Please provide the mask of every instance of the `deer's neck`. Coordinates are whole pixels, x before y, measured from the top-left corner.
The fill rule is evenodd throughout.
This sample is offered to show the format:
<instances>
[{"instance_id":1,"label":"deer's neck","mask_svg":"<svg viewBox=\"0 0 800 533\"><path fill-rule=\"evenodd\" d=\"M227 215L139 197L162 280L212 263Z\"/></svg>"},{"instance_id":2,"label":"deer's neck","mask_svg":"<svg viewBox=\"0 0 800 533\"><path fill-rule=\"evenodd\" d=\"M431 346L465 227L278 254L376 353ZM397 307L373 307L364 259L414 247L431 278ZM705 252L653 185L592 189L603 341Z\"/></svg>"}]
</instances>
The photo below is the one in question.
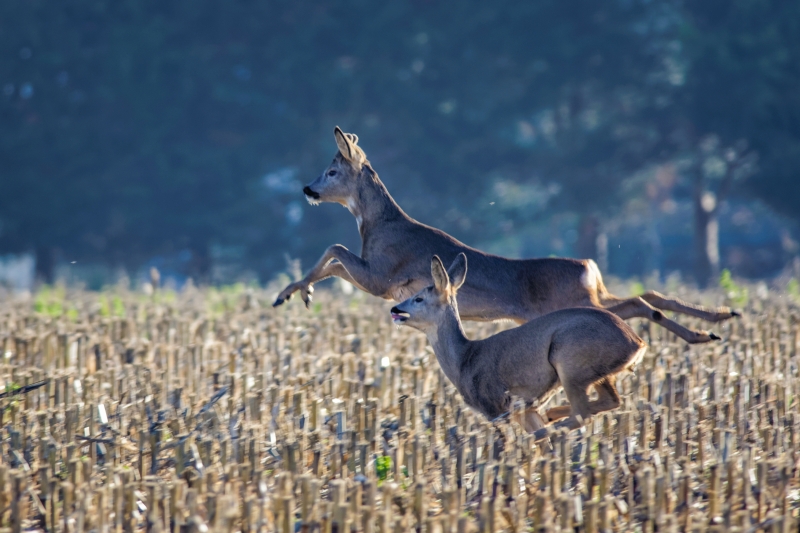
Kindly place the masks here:
<instances>
[{"instance_id":1,"label":"deer's neck","mask_svg":"<svg viewBox=\"0 0 800 533\"><path fill-rule=\"evenodd\" d=\"M367 162L363 168L359 186L355 194L346 200L346 207L356 219L361 234L368 228L381 223L399 219L407 218L407 216L393 199L386 188L372 168Z\"/></svg>"},{"instance_id":2,"label":"deer's neck","mask_svg":"<svg viewBox=\"0 0 800 533\"><path fill-rule=\"evenodd\" d=\"M458 387L460 383L461 369L465 354L471 342L465 334L454 303L446 310L443 320L425 331L429 342L433 348L438 361L448 379Z\"/></svg>"}]
</instances>

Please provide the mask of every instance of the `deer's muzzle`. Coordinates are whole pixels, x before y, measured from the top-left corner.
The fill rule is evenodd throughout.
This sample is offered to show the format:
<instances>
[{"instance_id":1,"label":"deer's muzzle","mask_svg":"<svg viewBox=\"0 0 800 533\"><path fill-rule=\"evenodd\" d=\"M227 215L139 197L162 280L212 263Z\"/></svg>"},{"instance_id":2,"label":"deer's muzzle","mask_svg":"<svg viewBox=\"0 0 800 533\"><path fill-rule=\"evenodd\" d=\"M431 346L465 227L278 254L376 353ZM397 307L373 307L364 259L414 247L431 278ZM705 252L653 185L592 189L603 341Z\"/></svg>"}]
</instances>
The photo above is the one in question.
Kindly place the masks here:
<instances>
[{"instance_id":1,"label":"deer's muzzle","mask_svg":"<svg viewBox=\"0 0 800 533\"><path fill-rule=\"evenodd\" d=\"M405 321L410 317L409 313L405 312L401 310L396 306L390 310L392 319L395 324L399 324Z\"/></svg>"}]
</instances>

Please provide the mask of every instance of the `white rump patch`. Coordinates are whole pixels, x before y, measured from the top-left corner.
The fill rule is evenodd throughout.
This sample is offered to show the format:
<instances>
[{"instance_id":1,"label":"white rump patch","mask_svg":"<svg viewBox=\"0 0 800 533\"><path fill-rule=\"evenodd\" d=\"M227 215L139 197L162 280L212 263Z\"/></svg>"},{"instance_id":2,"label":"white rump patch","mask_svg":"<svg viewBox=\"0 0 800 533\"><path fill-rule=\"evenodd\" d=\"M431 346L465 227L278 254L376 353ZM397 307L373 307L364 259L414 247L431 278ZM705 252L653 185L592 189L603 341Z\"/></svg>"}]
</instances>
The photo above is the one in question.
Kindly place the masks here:
<instances>
[{"instance_id":1,"label":"white rump patch","mask_svg":"<svg viewBox=\"0 0 800 533\"><path fill-rule=\"evenodd\" d=\"M600 274L599 269L596 264L593 260L588 260L586 266L586 271L581 277L581 281L584 286L588 289L593 290L597 288L598 280L600 278Z\"/></svg>"}]
</instances>

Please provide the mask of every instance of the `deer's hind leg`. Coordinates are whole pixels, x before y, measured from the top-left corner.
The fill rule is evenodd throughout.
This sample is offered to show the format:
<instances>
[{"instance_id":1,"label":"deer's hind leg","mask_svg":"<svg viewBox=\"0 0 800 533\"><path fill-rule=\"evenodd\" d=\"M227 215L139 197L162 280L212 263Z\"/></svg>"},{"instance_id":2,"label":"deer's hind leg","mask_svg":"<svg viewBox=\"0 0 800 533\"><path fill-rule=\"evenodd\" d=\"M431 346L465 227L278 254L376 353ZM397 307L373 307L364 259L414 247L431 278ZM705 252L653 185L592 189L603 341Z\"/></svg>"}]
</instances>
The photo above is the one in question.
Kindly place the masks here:
<instances>
[{"instance_id":1,"label":"deer's hind leg","mask_svg":"<svg viewBox=\"0 0 800 533\"><path fill-rule=\"evenodd\" d=\"M655 291L649 291L639 296L644 300L651 305L656 308L699 318L711 322L715 323L735 317L741 316L739 312L735 311L728 307L720 307L711 309L701 306L688 303L677 298L671 298L663 295Z\"/></svg>"},{"instance_id":2,"label":"deer's hind leg","mask_svg":"<svg viewBox=\"0 0 800 533\"><path fill-rule=\"evenodd\" d=\"M557 421L566 417L570 415L572 408L568 403L567 405L563 405L554 407L549 409L545 412L548 422L549 423Z\"/></svg>"},{"instance_id":3,"label":"deer's hind leg","mask_svg":"<svg viewBox=\"0 0 800 533\"><path fill-rule=\"evenodd\" d=\"M569 416L555 425L558 428L565 427L571 430L582 426L592 414L591 403L586 391L589 384L575 380L575 382L562 379L563 387L569 402Z\"/></svg>"},{"instance_id":4,"label":"deer's hind leg","mask_svg":"<svg viewBox=\"0 0 800 533\"><path fill-rule=\"evenodd\" d=\"M720 337L711 332L705 331L695 331L687 328L668 318L660 311L649 304L641 296L620 301L604 309L615 314L624 320L632 318L645 318L661 326L674 333L679 337L691 344L704 343L714 340L720 340Z\"/></svg>"},{"instance_id":5,"label":"deer's hind leg","mask_svg":"<svg viewBox=\"0 0 800 533\"><path fill-rule=\"evenodd\" d=\"M589 402L590 410L592 415L602 412L612 410L618 408L621 404L621 400L615 386L616 376L609 376L593 384L598 396L596 400ZM557 421L570 415L572 409L570 405L562 405L547 410L546 415L549 423Z\"/></svg>"},{"instance_id":6,"label":"deer's hind leg","mask_svg":"<svg viewBox=\"0 0 800 533\"><path fill-rule=\"evenodd\" d=\"M567 361L566 366L564 362L565 357L558 357L561 361L554 364L558 376L568 401L568 405L558 406L550 409L545 413L551 423L555 419L563 418L552 427L559 428L576 429L584 425L593 413L593 405L597 406L599 400L602 406L608 405L608 391L601 392L598 384L609 379L609 375L598 374L595 369L569 364L570 354L565 354ZM551 435L552 429L548 427L537 430L534 435L537 442ZM600 399L592 403L587 393L589 385L595 385ZM608 384L614 393L613 381L609 381ZM585 355L578 352L572 352L572 356Z\"/></svg>"},{"instance_id":7,"label":"deer's hind leg","mask_svg":"<svg viewBox=\"0 0 800 533\"><path fill-rule=\"evenodd\" d=\"M593 415L598 413L615 409L621 405L621 401L615 385L616 377L611 375L593 384L598 396L597 400L590 402L590 407Z\"/></svg>"},{"instance_id":8,"label":"deer's hind leg","mask_svg":"<svg viewBox=\"0 0 800 533\"><path fill-rule=\"evenodd\" d=\"M524 429L529 433L533 433L536 431L545 427L546 423L545 419L541 416L535 407L526 407L522 414L522 419L520 422Z\"/></svg>"}]
</instances>

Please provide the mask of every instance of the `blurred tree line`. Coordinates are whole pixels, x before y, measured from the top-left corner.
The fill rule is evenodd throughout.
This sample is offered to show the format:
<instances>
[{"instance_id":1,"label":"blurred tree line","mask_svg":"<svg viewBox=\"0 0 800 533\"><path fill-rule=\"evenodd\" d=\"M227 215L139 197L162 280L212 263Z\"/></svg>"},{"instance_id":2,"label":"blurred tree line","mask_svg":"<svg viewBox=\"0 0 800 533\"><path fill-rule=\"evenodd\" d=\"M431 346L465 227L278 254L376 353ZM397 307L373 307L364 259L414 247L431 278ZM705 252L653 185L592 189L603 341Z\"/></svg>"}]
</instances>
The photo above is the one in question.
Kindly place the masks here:
<instances>
[{"instance_id":1,"label":"blurred tree line","mask_svg":"<svg viewBox=\"0 0 800 533\"><path fill-rule=\"evenodd\" d=\"M702 284L719 273L719 206L733 194L759 199L790 218L800 218L800 4L775 0L649 0L499 2L416 0L372 3L364 0L188 1L7 0L0 5L0 217L0 251L35 251L39 275L48 280L57 261L100 261L134 270L155 255L179 256L187 274L204 281L216 256L231 255L266 280L285 267L285 254L310 262L334 241L359 249L352 217L330 207L311 212L301 197L300 187L321 172L334 154L333 125L357 133L373 165L408 214L446 230L470 244L493 243L559 213L575 213L577 232L572 254L604 258L605 229L633 197L655 206L660 194L687 200L693 207L695 279ZM542 253L522 246L521 255Z\"/></svg>"}]
</instances>

